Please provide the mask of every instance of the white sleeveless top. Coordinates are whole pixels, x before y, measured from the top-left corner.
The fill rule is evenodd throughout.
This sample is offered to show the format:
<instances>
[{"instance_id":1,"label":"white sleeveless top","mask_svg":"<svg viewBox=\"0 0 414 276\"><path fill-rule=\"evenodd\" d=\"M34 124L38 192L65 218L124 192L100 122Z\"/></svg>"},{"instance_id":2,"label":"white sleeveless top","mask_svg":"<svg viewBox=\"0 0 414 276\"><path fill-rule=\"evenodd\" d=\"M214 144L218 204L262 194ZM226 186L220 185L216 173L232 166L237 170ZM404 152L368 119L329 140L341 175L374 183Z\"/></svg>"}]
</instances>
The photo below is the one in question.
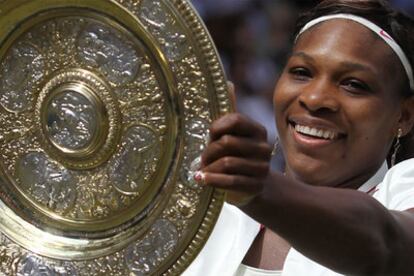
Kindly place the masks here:
<instances>
[{"instance_id":1,"label":"white sleeveless top","mask_svg":"<svg viewBox=\"0 0 414 276\"><path fill-rule=\"evenodd\" d=\"M240 276L282 276L282 271L280 270L267 270L256 268L251 267L243 264L240 264L240 265L237 271L236 271L235 275Z\"/></svg>"},{"instance_id":2,"label":"white sleeveless top","mask_svg":"<svg viewBox=\"0 0 414 276\"><path fill-rule=\"evenodd\" d=\"M247 267L240 264L251 245L260 229L260 224L255 221L246 215L237 208L228 204L225 204L214 229L205 246L198 256L182 275L187 276L262 276L279 275L271 271L267 275L265 271ZM360 191L370 194L387 208L391 210L403 211L414 208L414 159L409 159L398 164L388 171L385 163L372 178L359 188ZM293 248L291 248L285 261L283 269L282 276L296 276L300 275L315 276L337 276L341 275L313 261L300 253Z\"/></svg>"}]
</instances>

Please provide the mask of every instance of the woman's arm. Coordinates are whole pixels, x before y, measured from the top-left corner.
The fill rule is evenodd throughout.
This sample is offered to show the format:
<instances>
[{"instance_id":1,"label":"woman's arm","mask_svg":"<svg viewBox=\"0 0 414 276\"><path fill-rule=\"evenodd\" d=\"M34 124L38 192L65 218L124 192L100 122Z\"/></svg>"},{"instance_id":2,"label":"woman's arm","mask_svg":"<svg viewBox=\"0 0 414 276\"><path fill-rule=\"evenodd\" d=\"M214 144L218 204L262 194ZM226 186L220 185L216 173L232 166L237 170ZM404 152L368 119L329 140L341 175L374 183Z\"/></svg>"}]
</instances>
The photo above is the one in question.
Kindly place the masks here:
<instances>
[{"instance_id":1,"label":"woman's arm","mask_svg":"<svg viewBox=\"0 0 414 276\"><path fill-rule=\"evenodd\" d=\"M393 212L386 209L375 199L361 192L345 189L309 186L289 180L279 174L269 177L271 184L265 186L262 192L247 205L241 208L246 213L267 226L289 241L293 247L312 259L334 270L345 274L382 275L413 275L414 271L413 257L414 253L414 215L409 212Z\"/></svg>"},{"instance_id":2,"label":"woman's arm","mask_svg":"<svg viewBox=\"0 0 414 276\"><path fill-rule=\"evenodd\" d=\"M270 173L269 164L271 148L266 142L266 133L261 126L238 114L230 114L216 121L211 127L211 142L204 153L202 170L205 174L204 184L228 190L230 202L237 204L243 211L279 234L305 255L334 270L347 274L391 275L414 274L414 215L412 211L400 212L389 211L373 198L361 192L348 189L310 186L290 179L282 175Z\"/></svg>"}]
</instances>

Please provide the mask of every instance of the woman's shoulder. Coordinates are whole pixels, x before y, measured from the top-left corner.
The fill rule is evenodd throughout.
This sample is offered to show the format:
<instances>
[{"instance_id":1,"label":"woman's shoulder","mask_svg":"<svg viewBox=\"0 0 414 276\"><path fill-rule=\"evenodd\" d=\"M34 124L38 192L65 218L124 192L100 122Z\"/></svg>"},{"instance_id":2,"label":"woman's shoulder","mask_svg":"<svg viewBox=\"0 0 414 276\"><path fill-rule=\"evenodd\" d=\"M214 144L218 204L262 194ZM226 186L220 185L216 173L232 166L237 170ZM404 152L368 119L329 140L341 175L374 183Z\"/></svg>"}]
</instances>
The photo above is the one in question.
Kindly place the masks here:
<instances>
[{"instance_id":1,"label":"woman's shoulder","mask_svg":"<svg viewBox=\"0 0 414 276\"><path fill-rule=\"evenodd\" d=\"M410 158L410 159L405 160L396 164L396 165L389 169L384 178L385 183L396 185L402 182L408 181L413 183L414 185L414 158Z\"/></svg>"},{"instance_id":2,"label":"woman's shoulder","mask_svg":"<svg viewBox=\"0 0 414 276\"><path fill-rule=\"evenodd\" d=\"M389 209L402 211L409 209L414 208L414 157L401 162L389 169L385 176L383 181L378 185L377 190L373 196L385 206Z\"/></svg>"}]
</instances>

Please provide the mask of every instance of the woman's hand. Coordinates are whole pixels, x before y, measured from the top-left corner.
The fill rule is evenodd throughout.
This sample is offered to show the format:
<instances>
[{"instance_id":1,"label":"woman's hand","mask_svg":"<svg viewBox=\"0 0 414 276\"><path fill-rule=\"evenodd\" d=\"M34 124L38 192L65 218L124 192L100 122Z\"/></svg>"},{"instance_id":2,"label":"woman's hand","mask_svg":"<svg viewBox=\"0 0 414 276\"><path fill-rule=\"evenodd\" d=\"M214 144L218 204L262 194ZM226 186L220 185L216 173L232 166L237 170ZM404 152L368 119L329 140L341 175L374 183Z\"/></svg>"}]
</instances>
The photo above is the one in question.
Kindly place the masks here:
<instances>
[{"instance_id":1,"label":"woman's hand","mask_svg":"<svg viewBox=\"0 0 414 276\"><path fill-rule=\"evenodd\" d=\"M247 117L237 113L233 113L224 116L213 123L210 129L210 142L202 155L201 173L196 174L195 179L201 184L223 189L228 192L227 201L232 204L239 206L245 205L249 202L262 191L265 179L270 175L270 163L272 148L267 142L267 134L265 128Z\"/></svg>"}]
</instances>

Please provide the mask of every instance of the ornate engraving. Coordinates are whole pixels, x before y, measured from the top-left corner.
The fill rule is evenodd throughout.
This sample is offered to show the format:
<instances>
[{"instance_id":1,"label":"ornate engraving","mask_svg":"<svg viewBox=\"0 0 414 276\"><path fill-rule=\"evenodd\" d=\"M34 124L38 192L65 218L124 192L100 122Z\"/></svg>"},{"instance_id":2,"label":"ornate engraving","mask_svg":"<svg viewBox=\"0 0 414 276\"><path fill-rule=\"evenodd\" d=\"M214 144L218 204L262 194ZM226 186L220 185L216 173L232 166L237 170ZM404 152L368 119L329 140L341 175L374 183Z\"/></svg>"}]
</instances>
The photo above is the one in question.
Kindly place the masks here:
<instances>
[{"instance_id":1,"label":"ornate engraving","mask_svg":"<svg viewBox=\"0 0 414 276\"><path fill-rule=\"evenodd\" d=\"M124 257L124 252L122 251L111 255L84 262L80 262L76 263L79 271L82 271L82 276L96 275L97 276L117 276L130 275L130 272L128 268L125 264Z\"/></svg>"},{"instance_id":2,"label":"ornate engraving","mask_svg":"<svg viewBox=\"0 0 414 276\"><path fill-rule=\"evenodd\" d=\"M28 90L36 94L39 93L36 109L15 117L13 113L0 110L0 147L2 158L9 175L14 175L17 169L19 182L25 187L30 187L30 196L46 210L55 212L67 219L76 220L112 219L135 202L137 192L146 189L159 165L163 142L169 134L167 130L167 112L165 93L160 89L158 76L154 70L150 59L143 54L142 45L135 45L135 40L117 29L91 19L75 17L67 17L60 19L52 19L35 26L19 39L36 50L38 60L43 62L42 71L35 66L33 75L38 79L37 75L50 79L41 90ZM126 152L124 146L115 144L118 140L117 136L121 136L120 141L127 141L127 131L120 132L121 125L146 125L141 135L153 142L158 141L156 150L145 151L143 146L138 154L143 161L139 172L133 173L123 179L116 178L121 173L112 168L133 171L129 168L120 168L132 156L133 147L129 146ZM28 159L39 148L45 148L49 156L58 162L48 163L40 157L39 164L55 164L59 169L61 165L69 167L60 174L76 176L76 188L71 183L68 187L72 192L60 191L61 187L55 183L52 175L42 175L34 169L16 168L23 162L36 162ZM86 148L105 124L98 116L96 103L77 90L67 89L52 95L56 89L72 83L79 84L92 90L105 109L100 117L108 119L108 133L100 133L97 148L86 151L82 159L77 160L77 152ZM19 42L12 46L3 60L4 68L23 44ZM102 164L109 153L113 153L112 161ZM124 155L124 158L115 165L115 157ZM50 139L58 148L46 143ZM38 132L46 124L46 132ZM99 146L102 139L106 139L106 144ZM61 203L57 203L62 197L66 198ZM72 69L63 71L69 65ZM133 188L139 182L140 188ZM133 180L122 183L127 178ZM46 119L42 121L42 112ZM33 182L31 176L38 180ZM84 67L89 70L78 69ZM61 149L71 151L67 153Z\"/></svg>"},{"instance_id":3,"label":"ornate engraving","mask_svg":"<svg viewBox=\"0 0 414 276\"><path fill-rule=\"evenodd\" d=\"M96 167L108 159L114 150L120 130L120 117L119 110L113 96L105 82L93 73L82 69L74 69L63 72L58 72L43 88L38 98L35 112L37 120L37 127L42 130L40 139L45 141L44 146L49 154L66 166L76 169L88 169ZM83 141L85 145L79 146L66 146L71 142L76 142L75 140L81 138L76 136L82 128L85 129L85 122L79 121L77 114L85 119L85 115L88 122L88 128L93 128L86 130L93 136ZM69 92L73 95L77 95L76 99L83 99L83 104L77 104L71 103L70 111L64 96ZM64 112L59 110L60 114L50 113L53 108L53 103L57 103L66 105ZM69 117L67 122L62 122L63 129L56 129L57 125L53 122L62 121L62 117ZM75 129L69 133L67 127L76 124ZM58 106L55 109L64 107ZM82 115L78 113L82 110ZM50 128L55 126L55 130ZM47 143L50 139L51 143Z\"/></svg>"},{"instance_id":4,"label":"ornate engraving","mask_svg":"<svg viewBox=\"0 0 414 276\"><path fill-rule=\"evenodd\" d=\"M186 124L186 139L188 139L187 155L194 158L198 156L204 150L205 146L208 142L209 136L208 137L209 129L209 124L206 120L198 118L191 118Z\"/></svg>"},{"instance_id":5,"label":"ornate engraving","mask_svg":"<svg viewBox=\"0 0 414 276\"><path fill-rule=\"evenodd\" d=\"M52 141L62 147L74 150L86 147L91 141L97 129L98 125L97 110L90 100L80 93L73 91L68 91L55 96L47 108L47 129Z\"/></svg>"},{"instance_id":6,"label":"ornate engraving","mask_svg":"<svg viewBox=\"0 0 414 276\"><path fill-rule=\"evenodd\" d=\"M102 72L110 82L120 85L128 83L134 80L142 63L142 58L138 56L133 46L118 32L116 32L103 25L94 23L96 24L88 24L81 32L77 41L78 57L88 66L100 69Z\"/></svg>"},{"instance_id":7,"label":"ornate engraving","mask_svg":"<svg viewBox=\"0 0 414 276\"><path fill-rule=\"evenodd\" d=\"M12 275L16 274L16 269L17 265L22 257L21 247L16 244L12 243L6 238L1 234L0 235L0 275L4 276L8 275Z\"/></svg>"},{"instance_id":8,"label":"ornate engraving","mask_svg":"<svg viewBox=\"0 0 414 276\"><path fill-rule=\"evenodd\" d=\"M221 206L224 194L194 185L188 174L197 169L200 155L206 143L209 124L218 115L230 109L223 74L208 36L188 3L182 0L127 0L101 1L89 9L76 0L66 14L64 7L48 9L34 17L28 17L21 21L9 17L15 24L4 29L20 29L10 37L0 30L0 36L10 48L0 58L0 162L9 183L0 178L0 212L7 209L7 214L15 212L13 203L24 208L22 223L17 226L6 218L0 227L13 240L9 240L0 233L0 275L132 275L179 275L197 253L212 228ZM142 33L126 27L130 21L141 25ZM4 193L4 186L22 193L17 197ZM19 235L29 223L33 232L26 230L27 239ZM12 66L12 59L22 57L22 65ZM10 76L19 70L26 72L21 76ZM72 85L84 87L80 90L67 88ZM173 262L178 259L166 272L165 265ZM24 198L31 202L16 202L18 198ZM188 245L189 236L194 237ZM25 249L17 244L25 244Z\"/></svg>"},{"instance_id":9,"label":"ornate engraving","mask_svg":"<svg viewBox=\"0 0 414 276\"><path fill-rule=\"evenodd\" d=\"M168 12L163 3L159 1L149 0L142 0L140 13L139 16L147 26L150 31L158 40L166 55L169 60L174 61L181 59L187 52L190 49L184 46L187 41L186 35L181 32L179 27L175 24L175 20Z\"/></svg>"},{"instance_id":10,"label":"ornate engraving","mask_svg":"<svg viewBox=\"0 0 414 276\"><path fill-rule=\"evenodd\" d=\"M175 224L177 228L180 233L186 229L189 225L187 224L191 223L191 219L196 215L197 210L196 206L198 206L200 198L199 192L195 189L188 189L188 186L181 183L178 183L176 191L171 197L171 201L177 203L168 211L170 212L165 213L166 218Z\"/></svg>"},{"instance_id":11,"label":"ornate engraving","mask_svg":"<svg viewBox=\"0 0 414 276\"><path fill-rule=\"evenodd\" d=\"M19 260L17 271L17 275L32 275L53 276L57 275L62 276L77 276L78 274L74 266L68 263L63 263L62 265L45 262L46 261L35 255L29 254L23 257Z\"/></svg>"},{"instance_id":12,"label":"ornate engraving","mask_svg":"<svg viewBox=\"0 0 414 276\"><path fill-rule=\"evenodd\" d=\"M133 275L151 275L158 264L170 254L176 246L178 241L178 233L176 227L169 221L165 219L160 219L153 224L148 234L144 237L142 241L134 245L127 248L125 258L128 267Z\"/></svg>"},{"instance_id":13,"label":"ornate engraving","mask_svg":"<svg viewBox=\"0 0 414 276\"><path fill-rule=\"evenodd\" d=\"M32 92L38 81L41 80L44 75L44 59L39 50L34 46L24 42L22 42L13 47L6 59L3 60L0 65L0 104L6 109L13 112L20 112L25 110L30 107L33 99Z\"/></svg>"},{"instance_id":14,"label":"ornate engraving","mask_svg":"<svg viewBox=\"0 0 414 276\"><path fill-rule=\"evenodd\" d=\"M35 153L30 153L23 157L19 164L18 171L18 176L21 182L22 190L27 191L35 201L58 213L64 213L74 206L76 198L76 191L77 179L71 172L48 159L45 154L34 152Z\"/></svg>"},{"instance_id":15,"label":"ornate engraving","mask_svg":"<svg viewBox=\"0 0 414 276\"><path fill-rule=\"evenodd\" d=\"M121 192L126 194L139 192L146 184L144 178L144 172L146 172L145 176L148 176L149 172L143 170L144 164L150 160L145 158L149 156L144 154L154 149L157 144L157 135L153 130L145 126L138 125L129 128L122 143L122 150L113 161L113 163L109 168L109 179L114 186Z\"/></svg>"},{"instance_id":16,"label":"ornate engraving","mask_svg":"<svg viewBox=\"0 0 414 276\"><path fill-rule=\"evenodd\" d=\"M205 147L208 142L209 137L208 134L208 130L209 124L205 120L198 118L191 118L186 124L186 141L187 141L185 150L186 152L181 170L181 180L188 185L194 189L200 186L195 182L194 178L194 174L198 171L201 165L201 158L200 156Z\"/></svg>"}]
</instances>

